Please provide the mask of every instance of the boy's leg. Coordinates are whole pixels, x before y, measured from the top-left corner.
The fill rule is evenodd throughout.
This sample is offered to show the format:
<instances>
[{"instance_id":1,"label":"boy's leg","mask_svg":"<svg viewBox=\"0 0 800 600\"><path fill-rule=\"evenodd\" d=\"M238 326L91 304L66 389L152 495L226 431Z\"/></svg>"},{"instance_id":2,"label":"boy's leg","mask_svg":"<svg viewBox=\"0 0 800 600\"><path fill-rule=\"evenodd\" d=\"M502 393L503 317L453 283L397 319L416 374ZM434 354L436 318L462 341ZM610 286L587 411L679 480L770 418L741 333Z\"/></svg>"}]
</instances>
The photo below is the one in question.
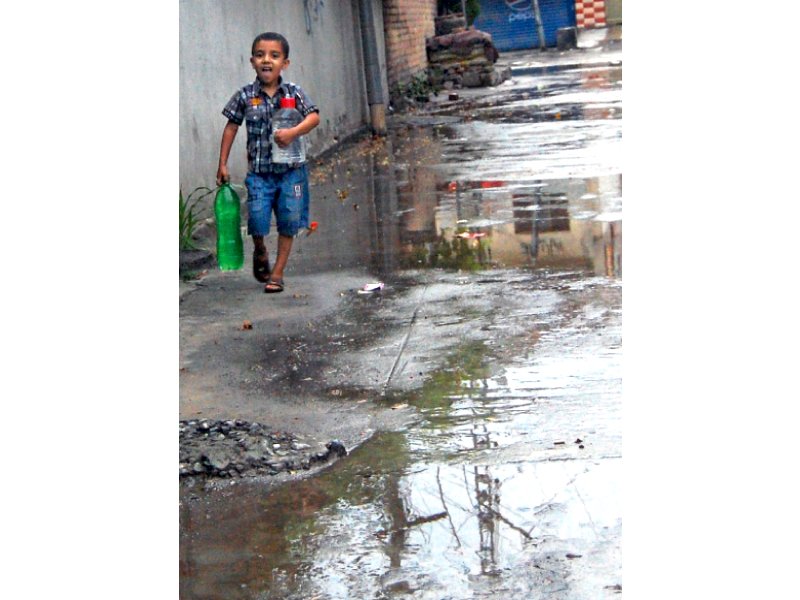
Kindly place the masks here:
<instances>
[{"instance_id":1,"label":"boy's leg","mask_svg":"<svg viewBox=\"0 0 800 600\"><path fill-rule=\"evenodd\" d=\"M264 236L260 235L253 235L252 237L254 244L256 254L263 255L267 255L268 251L265 244Z\"/></svg>"},{"instance_id":2,"label":"boy's leg","mask_svg":"<svg viewBox=\"0 0 800 600\"><path fill-rule=\"evenodd\" d=\"M276 191L275 187L269 178L252 173L248 173L245 182L248 194L247 202L248 212L248 232L252 237L254 243L253 272L255 279L263 283L269 281L270 267L267 249L263 238L269 233L272 201Z\"/></svg>"},{"instance_id":3,"label":"boy's leg","mask_svg":"<svg viewBox=\"0 0 800 600\"><path fill-rule=\"evenodd\" d=\"M303 182L303 201L301 211L299 226L299 230L308 229L309 223L310 195L308 189L308 183L307 166L305 164L297 168L303 170L299 172L302 174L301 178Z\"/></svg>"},{"instance_id":4,"label":"boy's leg","mask_svg":"<svg viewBox=\"0 0 800 600\"><path fill-rule=\"evenodd\" d=\"M293 243L294 237L281 234L278 235L278 242L277 255L273 269L270 278L273 281L281 281L283 278L283 273L289 257Z\"/></svg>"},{"instance_id":5,"label":"boy's leg","mask_svg":"<svg viewBox=\"0 0 800 600\"><path fill-rule=\"evenodd\" d=\"M307 221L308 209L308 192L307 169L303 166L289 171L284 174L280 187L280 193L276 215L277 226L279 234L277 255L270 279L281 284L273 285L269 283L265 287L265 292L276 292L282 289L283 274L292 248L294 237L298 232L304 217Z\"/></svg>"},{"instance_id":6,"label":"boy's leg","mask_svg":"<svg viewBox=\"0 0 800 600\"><path fill-rule=\"evenodd\" d=\"M264 236L260 235L253 235L252 237L254 244L253 269L253 274L256 280L264 283L268 281L270 272L270 265L268 251L265 244Z\"/></svg>"}]
</instances>

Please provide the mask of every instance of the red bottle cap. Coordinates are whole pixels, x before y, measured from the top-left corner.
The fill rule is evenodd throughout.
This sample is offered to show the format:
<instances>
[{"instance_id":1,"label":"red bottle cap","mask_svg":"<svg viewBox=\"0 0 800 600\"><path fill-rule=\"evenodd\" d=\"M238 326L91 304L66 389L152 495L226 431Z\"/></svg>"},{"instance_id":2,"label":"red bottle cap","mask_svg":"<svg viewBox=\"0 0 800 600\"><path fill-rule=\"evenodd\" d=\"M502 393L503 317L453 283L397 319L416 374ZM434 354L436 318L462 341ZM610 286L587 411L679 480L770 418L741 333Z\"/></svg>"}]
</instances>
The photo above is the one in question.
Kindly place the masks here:
<instances>
[{"instance_id":1,"label":"red bottle cap","mask_svg":"<svg viewBox=\"0 0 800 600\"><path fill-rule=\"evenodd\" d=\"M280 99L280 108L296 108L296 102L294 97L285 97Z\"/></svg>"}]
</instances>

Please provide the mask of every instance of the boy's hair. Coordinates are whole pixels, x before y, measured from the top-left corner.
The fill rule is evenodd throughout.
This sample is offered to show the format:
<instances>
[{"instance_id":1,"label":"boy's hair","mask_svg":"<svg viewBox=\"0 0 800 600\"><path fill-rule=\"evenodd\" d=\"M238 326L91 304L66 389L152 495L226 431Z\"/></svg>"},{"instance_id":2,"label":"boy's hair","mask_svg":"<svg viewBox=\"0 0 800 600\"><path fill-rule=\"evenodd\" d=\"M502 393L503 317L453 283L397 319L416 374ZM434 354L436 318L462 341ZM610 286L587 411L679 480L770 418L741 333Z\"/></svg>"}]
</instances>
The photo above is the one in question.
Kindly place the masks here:
<instances>
[{"instance_id":1,"label":"boy's hair","mask_svg":"<svg viewBox=\"0 0 800 600\"><path fill-rule=\"evenodd\" d=\"M251 55L255 54L256 45L261 41L277 41L281 43L284 57L288 59L289 55L289 44L286 38L281 34L274 32L266 32L259 35L254 39L251 50Z\"/></svg>"}]
</instances>

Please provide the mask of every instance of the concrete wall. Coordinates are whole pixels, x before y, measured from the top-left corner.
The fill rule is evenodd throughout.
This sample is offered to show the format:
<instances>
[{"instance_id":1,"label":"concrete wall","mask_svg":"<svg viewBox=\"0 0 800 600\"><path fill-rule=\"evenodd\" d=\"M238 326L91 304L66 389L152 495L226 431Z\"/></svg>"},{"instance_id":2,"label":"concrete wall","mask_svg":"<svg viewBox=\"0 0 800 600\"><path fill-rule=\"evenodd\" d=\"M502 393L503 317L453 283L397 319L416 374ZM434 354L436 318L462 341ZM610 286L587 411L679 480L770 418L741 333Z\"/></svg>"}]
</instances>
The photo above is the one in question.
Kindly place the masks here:
<instances>
[{"instance_id":1,"label":"concrete wall","mask_svg":"<svg viewBox=\"0 0 800 600\"><path fill-rule=\"evenodd\" d=\"M618 25L622 23L622 0L605 0L606 23L609 25Z\"/></svg>"},{"instance_id":2,"label":"concrete wall","mask_svg":"<svg viewBox=\"0 0 800 600\"><path fill-rule=\"evenodd\" d=\"M313 156L334 145L337 139L362 129L369 121L358 5L358 0L339 0L322 4L315 0L179 0L179 62L180 184L185 193L201 185L213 187L217 169L220 139L226 120L220 112L237 88L256 79L249 62L252 40L263 31L278 31L288 38L290 46L290 66L284 73L284 79L300 84L320 108L321 123L309 136L309 154ZM246 173L246 130L241 126L228 163L233 183L241 183ZM386 72L382 0L372 0L382 74ZM384 95L388 102L388 83L383 75Z\"/></svg>"}]
</instances>

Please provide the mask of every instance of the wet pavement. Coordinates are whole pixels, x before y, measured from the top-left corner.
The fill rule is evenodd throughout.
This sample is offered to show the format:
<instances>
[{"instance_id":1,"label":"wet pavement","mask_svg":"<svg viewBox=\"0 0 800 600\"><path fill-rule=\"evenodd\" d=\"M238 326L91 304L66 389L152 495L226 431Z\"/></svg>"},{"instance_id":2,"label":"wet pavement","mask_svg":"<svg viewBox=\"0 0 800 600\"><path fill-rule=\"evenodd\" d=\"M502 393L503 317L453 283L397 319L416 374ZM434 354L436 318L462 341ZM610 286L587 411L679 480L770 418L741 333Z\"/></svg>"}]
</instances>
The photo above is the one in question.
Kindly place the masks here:
<instances>
[{"instance_id":1,"label":"wet pavement","mask_svg":"<svg viewBox=\"0 0 800 600\"><path fill-rule=\"evenodd\" d=\"M284 424L321 444L335 435L351 453L307 477L247 477L208 482L193 479L181 485L180 584L182 598L344 599L359 598L604 598L621 594L621 423L622 337L621 47L600 43L545 72L519 73L497 88L460 90L457 101L444 94L422 110L393 116L387 139L354 139L312 167L313 218L321 224L316 234L298 238L287 274L287 291L278 297L264 296L248 273L213 273L184 285L181 306L181 418L238 418ZM386 283L381 292L360 295L357 288L373 280ZM253 321L253 332L234 329L244 318Z\"/></svg>"}]
</instances>

